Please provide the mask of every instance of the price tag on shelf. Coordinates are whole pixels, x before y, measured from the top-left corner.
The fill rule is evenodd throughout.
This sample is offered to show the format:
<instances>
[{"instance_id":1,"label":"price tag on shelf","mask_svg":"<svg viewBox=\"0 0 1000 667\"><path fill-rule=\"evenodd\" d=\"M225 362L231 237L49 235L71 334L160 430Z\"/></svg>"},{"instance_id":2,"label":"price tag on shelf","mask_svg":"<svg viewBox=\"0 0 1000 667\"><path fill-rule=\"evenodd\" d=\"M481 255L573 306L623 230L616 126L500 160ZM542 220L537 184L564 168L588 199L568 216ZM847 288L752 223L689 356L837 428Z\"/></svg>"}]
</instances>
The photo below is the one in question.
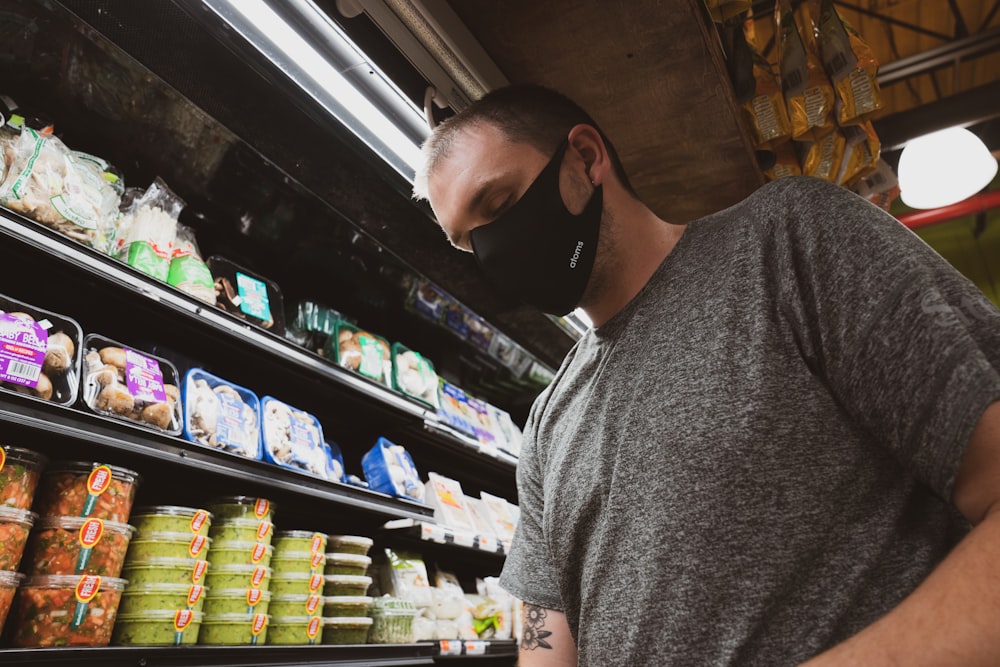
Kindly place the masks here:
<instances>
[{"instance_id":1,"label":"price tag on shelf","mask_svg":"<svg viewBox=\"0 0 1000 667\"><path fill-rule=\"evenodd\" d=\"M498 546L496 538L485 536L478 536L478 545L480 550L492 553L496 553L498 549Z\"/></svg>"},{"instance_id":2,"label":"price tag on shelf","mask_svg":"<svg viewBox=\"0 0 1000 667\"><path fill-rule=\"evenodd\" d=\"M445 529L439 525L428 523L421 523L421 538L424 540L442 544L447 543L447 533Z\"/></svg>"},{"instance_id":3,"label":"price tag on shelf","mask_svg":"<svg viewBox=\"0 0 1000 667\"><path fill-rule=\"evenodd\" d=\"M471 532L461 531L454 531L454 542L456 545L465 547L472 548L475 541L475 537Z\"/></svg>"},{"instance_id":4,"label":"price tag on shelf","mask_svg":"<svg viewBox=\"0 0 1000 667\"><path fill-rule=\"evenodd\" d=\"M482 641L466 641L464 645L465 647L465 655L472 656L485 655L488 642Z\"/></svg>"},{"instance_id":5,"label":"price tag on shelf","mask_svg":"<svg viewBox=\"0 0 1000 667\"><path fill-rule=\"evenodd\" d=\"M463 645L461 641L455 640L440 640L439 645L439 651L441 656L458 656L462 654Z\"/></svg>"}]
</instances>

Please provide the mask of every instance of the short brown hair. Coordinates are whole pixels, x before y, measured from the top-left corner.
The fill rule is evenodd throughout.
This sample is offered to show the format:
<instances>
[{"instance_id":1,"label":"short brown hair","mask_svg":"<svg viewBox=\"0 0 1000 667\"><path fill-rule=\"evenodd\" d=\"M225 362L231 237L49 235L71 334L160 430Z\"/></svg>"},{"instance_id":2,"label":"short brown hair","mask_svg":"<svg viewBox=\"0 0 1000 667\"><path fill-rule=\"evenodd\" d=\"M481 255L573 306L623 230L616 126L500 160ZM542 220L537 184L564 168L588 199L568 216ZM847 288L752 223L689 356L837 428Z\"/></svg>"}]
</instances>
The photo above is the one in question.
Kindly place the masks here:
<instances>
[{"instance_id":1,"label":"short brown hair","mask_svg":"<svg viewBox=\"0 0 1000 667\"><path fill-rule=\"evenodd\" d=\"M416 199L427 199L427 178L440 160L449 154L454 138L463 130L483 123L498 128L510 141L530 144L544 154L553 153L572 127L579 124L590 125L598 131L607 148L614 172L623 186L633 197L637 197L614 147L591 116L578 105L563 94L540 85L516 84L491 91L454 116L441 123L422 145L424 161L416 175L413 192Z\"/></svg>"}]
</instances>

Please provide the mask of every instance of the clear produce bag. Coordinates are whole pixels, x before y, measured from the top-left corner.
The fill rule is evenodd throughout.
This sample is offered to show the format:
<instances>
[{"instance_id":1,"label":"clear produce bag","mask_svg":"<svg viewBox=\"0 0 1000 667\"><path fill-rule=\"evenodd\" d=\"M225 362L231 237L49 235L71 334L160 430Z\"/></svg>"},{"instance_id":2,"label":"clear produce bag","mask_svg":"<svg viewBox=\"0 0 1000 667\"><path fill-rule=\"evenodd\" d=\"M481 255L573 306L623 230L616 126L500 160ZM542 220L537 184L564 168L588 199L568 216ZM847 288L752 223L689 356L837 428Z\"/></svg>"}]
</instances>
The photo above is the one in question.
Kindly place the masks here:
<instances>
[{"instance_id":1,"label":"clear produce bag","mask_svg":"<svg viewBox=\"0 0 1000 667\"><path fill-rule=\"evenodd\" d=\"M123 239L120 258L131 266L159 280L166 282L169 275L174 242L177 234L177 219L185 203L172 192L163 180L158 177L142 195L135 199L123 213L118 232Z\"/></svg>"}]
</instances>

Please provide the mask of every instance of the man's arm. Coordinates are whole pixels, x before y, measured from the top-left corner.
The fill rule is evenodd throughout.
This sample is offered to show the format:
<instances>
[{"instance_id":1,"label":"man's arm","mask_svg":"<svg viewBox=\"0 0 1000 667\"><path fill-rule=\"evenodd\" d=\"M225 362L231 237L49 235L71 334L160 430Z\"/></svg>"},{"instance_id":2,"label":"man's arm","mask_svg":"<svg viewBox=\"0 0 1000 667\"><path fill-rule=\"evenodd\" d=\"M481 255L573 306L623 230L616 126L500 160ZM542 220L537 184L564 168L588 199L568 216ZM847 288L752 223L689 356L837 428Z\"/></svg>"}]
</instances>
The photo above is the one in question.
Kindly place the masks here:
<instances>
[{"instance_id":1,"label":"man's arm","mask_svg":"<svg viewBox=\"0 0 1000 667\"><path fill-rule=\"evenodd\" d=\"M1000 616L1000 402L994 402L985 411L977 424L961 463L952 496L955 505L975 527L939 565L919 587L891 612L850 639L806 663L806 667L825 667L855 665L870 667L895 666L917 667L928 666L993 667L1000 664L1000 634L997 630L997 620Z\"/></svg>"},{"instance_id":2,"label":"man's arm","mask_svg":"<svg viewBox=\"0 0 1000 667\"><path fill-rule=\"evenodd\" d=\"M524 602L523 613L523 630L518 663L520 667L576 667L578 658L576 648L564 613Z\"/></svg>"}]
</instances>

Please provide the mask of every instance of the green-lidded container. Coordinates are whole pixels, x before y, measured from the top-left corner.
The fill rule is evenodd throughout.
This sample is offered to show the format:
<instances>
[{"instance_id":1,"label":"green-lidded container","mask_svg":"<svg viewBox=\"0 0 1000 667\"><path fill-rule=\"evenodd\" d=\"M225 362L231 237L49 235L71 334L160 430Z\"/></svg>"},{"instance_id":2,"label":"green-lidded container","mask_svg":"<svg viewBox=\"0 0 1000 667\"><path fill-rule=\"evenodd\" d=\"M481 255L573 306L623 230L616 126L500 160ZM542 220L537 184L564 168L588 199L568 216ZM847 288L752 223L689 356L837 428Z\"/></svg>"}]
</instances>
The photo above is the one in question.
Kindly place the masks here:
<instances>
[{"instance_id":1,"label":"green-lidded container","mask_svg":"<svg viewBox=\"0 0 1000 667\"><path fill-rule=\"evenodd\" d=\"M210 591L206 599L204 609L205 613L211 616L231 614L242 614L246 615L261 614L268 614L272 595L269 591L258 588L249 588L247 589L223 589Z\"/></svg>"},{"instance_id":2,"label":"green-lidded container","mask_svg":"<svg viewBox=\"0 0 1000 667\"><path fill-rule=\"evenodd\" d=\"M216 543L209 553L208 560L213 566L232 565L259 565L269 567L275 548L262 542L247 542L227 541Z\"/></svg>"},{"instance_id":3,"label":"green-lidded container","mask_svg":"<svg viewBox=\"0 0 1000 667\"><path fill-rule=\"evenodd\" d=\"M204 509L176 506L164 505L160 506L147 506L134 508L129 522L136 527L136 539L144 539L146 534L153 533L189 533L193 535L208 535L214 517L211 512Z\"/></svg>"},{"instance_id":4,"label":"green-lidded container","mask_svg":"<svg viewBox=\"0 0 1000 667\"><path fill-rule=\"evenodd\" d=\"M206 615L202 623L199 639L199 644L208 645L234 646L239 645L262 645L266 642L268 626L270 621L269 615L257 613L250 616L243 614Z\"/></svg>"},{"instance_id":5,"label":"green-lidded container","mask_svg":"<svg viewBox=\"0 0 1000 667\"><path fill-rule=\"evenodd\" d=\"M200 630L204 615L200 612L187 609L147 611L135 614L119 614L112 635L112 644L119 646L176 646L197 644L199 638Z\"/></svg>"},{"instance_id":6,"label":"green-lidded container","mask_svg":"<svg viewBox=\"0 0 1000 667\"><path fill-rule=\"evenodd\" d=\"M274 645L313 645L322 643L324 620L321 616L280 616L272 615L271 625L268 631L267 644Z\"/></svg>"},{"instance_id":7,"label":"green-lidded container","mask_svg":"<svg viewBox=\"0 0 1000 667\"><path fill-rule=\"evenodd\" d=\"M325 574L330 575L364 576L372 562L371 557L352 554L336 553L328 553L326 556Z\"/></svg>"},{"instance_id":8,"label":"green-lidded container","mask_svg":"<svg viewBox=\"0 0 1000 667\"><path fill-rule=\"evenodd\" d=\"M276 553L271 562L271 566L275 572L275 576L283 576L287 574L323 574L326 562L326 554L319 552L286 552L280 554Z\"/></svg>"},{"instance_id":9,"label":"green-lidded container","mask_svg":"<svg viewBox=\"0 0 1000 667\"><path fill-rule=\"evenodd\" d=\"M274 518L275 506L269 499L247 496L226 496L214 500L207 504L207 509L213 513L216 521L232 519L251 519L264 520L273 522Z\"/></svg>"},{"instance_id":10,"label":"green-lidded container","mask_svg":"<svg viewBox=\"0 0 1000 667\"><path fill-rule=\"evenodd\" d=\"M373 602L373 598L368 596L326 596L324 600L322 615L327 618L342 617L356 617L367 616Z\"/></svg>"},{"instance_id":11,"label":"green-lidded container","mask_svg":"<svg viewBox=\"0 0 1000 667\"><path fill-rule=\"evenodd\" d=\"M366 593L372 582L372 578L368 576L334 575L326 575L323 590L324 596L361 596Z\"/></svg>"},{"instance_id":12,"label":"green-lidded container","mask_svg":"<svg viewBox=\"0 0 1000 667\"><path fill-rule=\"evenodd\" d=\"M317 552L325 553L328 539L326 535L318 532L302 531L280 531L275 533L273 543L275 550L275 556L281 556L286 553L313 553Z\"/></svg>"},{"instance_id":13,"label":"green-lidded container","mask_svg":"<svg viewBox=\"0 0 1000 667\"><path fill-rule=\"evenodd\" d=\"M272 597L269 612L273 617L298 616L323 616L325 598L317 593L310 595L277 595Z\"/></svg>"},{"instance_id":14,"label":"green-lidded container","mask_svg":"<svg viewBox=\"0 0 1000 667\"><path fill-rule=\"evenodd\" d=\"M414 398L435 410L439 409L438 388L438 377L431 361L419 353L410 349L399 343L393 343L391 350L392 371L391 376L391 385L394 390Z\"/></svg>"},{"instance_id":15,"label":"green-lidded container","mask_svg":"<svg viewBox=\"0 0 1000 667\"><path fill-rule=\"evenodd\" d=\"M139 614L156 611L167 610L179 610L184 609L201 612L206 600L208 589L200 584L176 583L158 583L136 584L130 583L123 594L118 613L125 614Z\"/></svg>"},{"instance_id":16,"label":"green-lidded container","mask_svg":"<svg viewBox=\"0 0 1000 667\"><path fill-rule=\"evenodd\" d=\"M270 589L274 595L307 595L319 594L323 590L325 581L324 575L317 573L292 573L272 578Z\"/></svg>"},{"instance_id":17,"label":"green-lidded container","mask_svg":"<svg viewBox=\"0 0 1000 667\"><path fill-rule=\"evenodd\" d=\"M259 565L219 565L210 567L206 580L206 586L213 590L259 588L257 589L269 590L273 572L270 568Z\"/></svg>"},{"instance_id":18,"label":"green-lidded container","mask_svg":"<svg viewBox=\"0 0 1000 667\"><path fill-rule=\"evenodd\" d=\"M267 519L245 518L217 520L212 526L209 533L219 546L232 542L261 542L270 546L274 531L274 525Z\"/></svg>"},{"instance_id":19,"label":"green-lidded container","mask_svg":"<svg viewBox=\"0 0 1000 667\"><path fill-rule=\"evenodd\" d=\"M373 624L373 619L366 617L342 617L340 618L323 618L323 626L322 643L334 645L355 645L367 643L369 631Z\"/></svg>"},{"instance_id":20,"label":"green-lidded container","mask_svg":"<svg viewBox=\"0 0 1000 667\"><path fill-rule=\"evenodd\" d=\"M340 535L330 535L328 539L328 551L334 553L367 556L374 543L372 539L364 536Z\"/></svg>"},{"instance_id":21,"label":"green-lidded container","mask_svg":"<svg viewBox=\"0 0 1000 667\"><path fill-rule=\"evenodd\" d=\"M153 558L142 561L135 561L129 558L126 563L121 576L128 580L130 586L161 583L188 584L199 584L206 585L206 580L209 569L209 564L207 560L190 558Z\"/></svg>"},{"instance_id":22,"label":"green-lidded container","mask_svg":"<svg viewBox=\"0 0 1000 667\"><path fill-rule=\"evenodd\" d=\"M153 532L145 534L141 539L133 539L130 545L128 555L128 563L135 563L162 558L174 558L205 559L209 553L213 542L212 537L181 532Z\"/></svg>"}]
</instances>

